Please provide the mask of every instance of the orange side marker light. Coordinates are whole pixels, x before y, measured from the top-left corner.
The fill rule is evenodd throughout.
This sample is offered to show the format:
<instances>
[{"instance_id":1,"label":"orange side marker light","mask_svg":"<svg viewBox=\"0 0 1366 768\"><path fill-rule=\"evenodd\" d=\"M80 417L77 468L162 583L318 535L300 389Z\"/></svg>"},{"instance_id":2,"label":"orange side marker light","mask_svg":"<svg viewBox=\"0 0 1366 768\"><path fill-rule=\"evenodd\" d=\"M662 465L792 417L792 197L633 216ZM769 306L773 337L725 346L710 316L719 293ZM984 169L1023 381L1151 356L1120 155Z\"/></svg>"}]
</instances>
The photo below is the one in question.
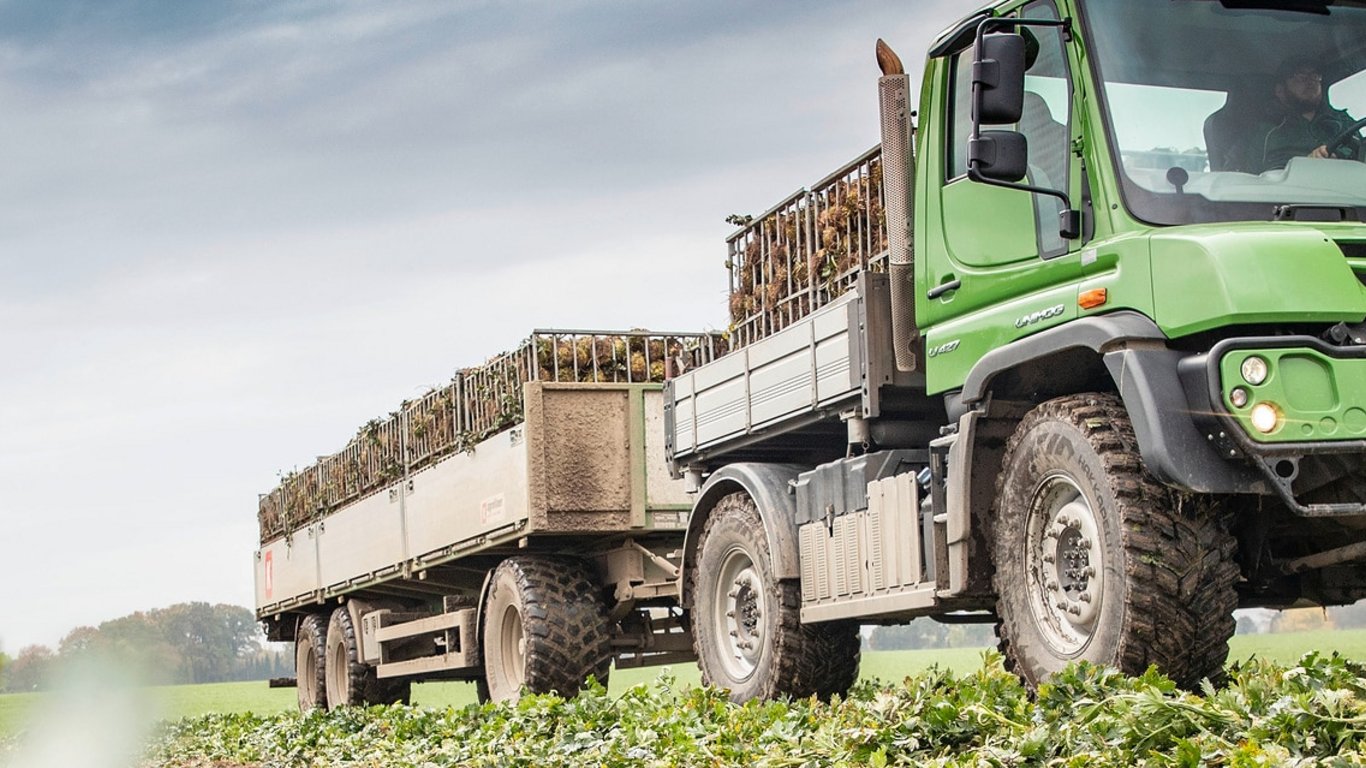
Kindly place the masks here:
<instances>
[{"instance_id":1,"label":"orange side marker light","mask_svg":"<svg viewBox=\"0 0 1366 768\"><path fill-rule=\"evenodd\" d=\"M1106 303L1108 299L1106 288L1098 288L1081 292L1078 299L1078 303L1081 308L1088 310L1102 305Z\"/></svg>"}]
</instances>

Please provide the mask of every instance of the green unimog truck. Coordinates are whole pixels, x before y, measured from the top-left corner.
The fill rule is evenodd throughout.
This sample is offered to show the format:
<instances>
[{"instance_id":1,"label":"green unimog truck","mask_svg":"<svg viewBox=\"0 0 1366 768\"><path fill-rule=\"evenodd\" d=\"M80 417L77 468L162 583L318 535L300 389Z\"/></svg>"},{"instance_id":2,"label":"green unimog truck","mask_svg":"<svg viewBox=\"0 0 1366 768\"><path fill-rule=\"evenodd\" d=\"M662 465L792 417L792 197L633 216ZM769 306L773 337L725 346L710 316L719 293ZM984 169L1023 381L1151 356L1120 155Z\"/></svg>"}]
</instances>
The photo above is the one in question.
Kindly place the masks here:
<instances>
[{"instance_id":1,"label":"green unimog truck","mask_svg":"<svg viewBox=\"0 0 1366 768\"><path fill-rule=\"evenodd\" d=\"M540 407L526 431L472 455L515 455L515 473L469 467L481 489L433 485L421 508L432 551L415 551L401 501L414 487L406 464L374 492L396 504L384 524L325 504L277 529L258 555L258 611L276 639L296 639L314 680L308 703L392 698L378 679L479 678L495 698L568 686L612 662L655 663L696 656L706 682L730 688L734 699L843 692L857 676L861 625L921 618L995 623L1007 664L1031 684L1081 658L1136 674L1155 664L1184 687L1221 676L1236 607L1345 604L1366 596L1366 177L1360 116L1366 113L1366 4L1355 0L1011 0L972 14L934 39L918 89L889 48L879 45L882 146L742 225L729 241L731 327L723 340L704 335L670 349L670 366L641 387L597 383L621 425L621 461L590 462L591 441L532 453L530 480L523 442L542 447L559 432L595 437L572 413ZM297 574L281 569L307 535L394 543L384 561L355 574L302 556ZM597 473L585 489L622 486L617 504L574 506L575 471L557 469L555 456ZM530 375L522 398L542 403L559 386ZM479 499L520 499L491 516ZM442 526L446 506L474 522ZM324 666L345 670L325 687Z\"/></svg>"}]
</instances>

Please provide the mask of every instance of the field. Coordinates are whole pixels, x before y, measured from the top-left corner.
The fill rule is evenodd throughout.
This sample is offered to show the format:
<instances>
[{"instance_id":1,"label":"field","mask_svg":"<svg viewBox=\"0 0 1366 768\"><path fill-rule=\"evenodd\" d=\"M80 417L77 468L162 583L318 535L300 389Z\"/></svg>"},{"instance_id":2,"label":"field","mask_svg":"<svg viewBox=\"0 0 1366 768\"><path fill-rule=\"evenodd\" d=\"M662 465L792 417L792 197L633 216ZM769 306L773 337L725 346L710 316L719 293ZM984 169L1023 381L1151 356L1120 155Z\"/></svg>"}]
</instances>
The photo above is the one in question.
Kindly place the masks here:
<instances>
[{"instance_id":1,"label":"field","mask_svg":"<svg viewBox=\"0 0 1366 768\"><path fill-rule=\"evenodd\" d=\"M515 705L454 707L378 707L335 712L207 715L166 724L153 734L144 754L144 768L229 768L285 765L434 767L444 765L506 767L745 766L749 768L823 768L827 766L1013 766L1177 766L1366 765L1366 662L1312 653L1289 667L1262 660L1235 664L1228 685L1196 695L1181 691L1155 672L1134 679L1086 665L1065 670L1031 696L992 652L965 675L932 669L894 683L861 682L847 696L825 703L810 699L731 705L720 691L684 685L665 674L653 683L611 692L595 686L568 702L556 696L527 696Z\"/></svg>"},{"instance_id":2,"label":"field","mask_svg":"<svg viewBox=\"0 0 1366 768\"><path fill-rule=\"evenodd\" d=\"M295 689L271 689L260 682L250 682L159 687L148 689L154 711L164 719L200 716L211 713L271 713L292 711L295 706ZM1257 658L1291 665L1309 650L1336 651L1349 658L1366 660L1366 629L1235 636L1232 641L1232 660L1238 661ZM962 675L981 668L983 648L868 652L864 653L861 679L897 682L935 666ZM425 683L414 687L414 704L425 707L463 707L476 701L472 683ZM37 708L47 694L0 694L0 738L21 731L28 715ZM616 670L610 678L609 693L617 695L637 684L656 681L661 669ZM681 686L698 684L696 665L679 665L668 669Z\"/></svg>"}]
</instances>

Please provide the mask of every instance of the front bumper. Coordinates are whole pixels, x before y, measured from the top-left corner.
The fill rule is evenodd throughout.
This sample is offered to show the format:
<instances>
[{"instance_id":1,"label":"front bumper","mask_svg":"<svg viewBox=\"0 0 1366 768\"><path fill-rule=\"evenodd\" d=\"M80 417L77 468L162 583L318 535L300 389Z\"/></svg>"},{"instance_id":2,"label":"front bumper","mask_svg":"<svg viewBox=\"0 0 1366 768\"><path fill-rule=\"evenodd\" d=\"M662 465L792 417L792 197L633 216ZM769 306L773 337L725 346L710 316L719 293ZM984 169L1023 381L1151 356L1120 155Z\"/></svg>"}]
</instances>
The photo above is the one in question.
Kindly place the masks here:
<instances>
[{"instance_id":1,"label":"front bumper","mask_svg":"<svg viewBox=\"0 0 1366 768\"><path fill-rule=\"evenodd\" d=\"M1256 337L1222 340L1207 353L1185 359L1179 368L1192 406L1209 403L1208 417L1201 419L1209 441L1227 457L1245 456L1293 511L1299 515L1316 517L1366 514L1366 503L1322 492L1335 483L1349 489L1352 475L1361 476L1366 466L1366 346L1333 346L1313 337ZM1256 355L1266 362L1267 377L1256 385L1249 382L1242 373L1243 362ZM1277 413L1273 427L1254 425L1253 410L1270 406ZM1236 389L1247 397L1234 397Z\"/></svg>"}]
</instances>

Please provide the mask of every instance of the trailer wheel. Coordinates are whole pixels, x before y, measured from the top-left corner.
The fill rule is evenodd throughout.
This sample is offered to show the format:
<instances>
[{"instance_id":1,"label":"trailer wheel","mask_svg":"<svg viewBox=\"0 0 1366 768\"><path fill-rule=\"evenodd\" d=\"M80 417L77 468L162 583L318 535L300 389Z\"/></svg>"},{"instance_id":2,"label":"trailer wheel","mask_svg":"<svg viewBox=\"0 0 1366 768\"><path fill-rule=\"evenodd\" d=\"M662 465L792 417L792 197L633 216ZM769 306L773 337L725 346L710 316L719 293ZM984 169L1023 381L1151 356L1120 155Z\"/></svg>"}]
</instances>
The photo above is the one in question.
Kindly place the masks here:
<instances>
[{"instance_id":1,"label":"trailer wheel","mask_svg":"<svg viewBox=\"0 0 1366 768\"><path fill-rule=\"evenodd\" d=\"M527 555L505 559L493 573L482 616L481 644L485 673L485 686L479 694L495 701L517 700L524 688L533 693L557 692L567 697L577 694L590 674L606 685L612 660L610 623L604 592L595 574L586 563L573 558Z\"/></svg>"},{"instance_id":2,"label":"trailer wheel","mask_svg":"<svg viewBox=\"0 0 1366 768\"><path fill-rule=\"evenodd\" d=\"M1038 406L1023 419L1007 447L997 493L995 556L999 640L1006 664L1033 687L1074 660L1086 660L1138 675L1154 664L1181 686L1192 689L1204 678L1220 681L1235 623L1237 566L1233 560L1235 541L1216 514L1154 481L1143 468L1130 421L1120 399L1110 394L1087 394L1058 398Z\"/></svg>"},{"instance_id":3,"label":"trailer wheel","mask_svg":"<svg viewBox=\"0 0 1366 768\"><path fill-rule=\"evenodd\" d=\"M800 620L800 584L773 578L770 551L755 502L744 492L722 497L709 516L700 538L696 567L690 575L691 615L695 647L703 683L728 689L734 702L758 698L829 696L846 693L857 677L860 654L860 639L857 622L839 621L803 625Z\"/></svg>"},{"instance_id":4,"label":"trailer wheel","mask_svg":"<svg viewBox=\"0 0 1366 768\"><path fill-rule=\"evenodd\" d=\"M302 618L296 632L296 671L298 706L303 713L326 705L326 682L324 661L326 648L327 622L322 615L311 614Z\"/></svg>"},{"instance_id":5,"label":"trailer wheel","mask_svg":"<svg viewBox=\"0 0 1366 768\"><path fill-rule=\"evenodd\" d=\"M376 668L362 661L359 627L355 626L348 608L342 605L334 611L327 631L325 676L326 680L326 698L329 709L336 709L343 706L380 705L409 702L411 693L411 681L404 679L378 679Z\"/></svg>"}]
</instances>

